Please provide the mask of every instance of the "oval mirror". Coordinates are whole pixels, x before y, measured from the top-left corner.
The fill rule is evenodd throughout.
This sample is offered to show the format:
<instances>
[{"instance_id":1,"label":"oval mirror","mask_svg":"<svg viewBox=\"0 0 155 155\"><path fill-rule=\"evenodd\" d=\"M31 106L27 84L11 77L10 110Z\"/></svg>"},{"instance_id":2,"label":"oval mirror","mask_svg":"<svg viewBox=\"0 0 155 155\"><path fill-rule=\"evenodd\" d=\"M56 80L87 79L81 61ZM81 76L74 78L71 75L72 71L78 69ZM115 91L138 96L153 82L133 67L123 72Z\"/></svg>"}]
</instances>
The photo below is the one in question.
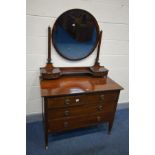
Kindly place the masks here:
<instances>
[{"instance_id":1,"label":"oval mirror","mask_svg":"<svg viewBox=\"0 0 155 155\"><path fill-rule=\"evenodd\" d=\"M55 23L53 27L52 34L52 41L55 48L58 53L63 57L70 60L80 60L87 57L88 56L93 52L97 45L99 37L99 27L97 22L95 18L88 12L84 10L78 9L73 9L65 12L61 15L58 18Z\"/></svg>"}]
</instances>

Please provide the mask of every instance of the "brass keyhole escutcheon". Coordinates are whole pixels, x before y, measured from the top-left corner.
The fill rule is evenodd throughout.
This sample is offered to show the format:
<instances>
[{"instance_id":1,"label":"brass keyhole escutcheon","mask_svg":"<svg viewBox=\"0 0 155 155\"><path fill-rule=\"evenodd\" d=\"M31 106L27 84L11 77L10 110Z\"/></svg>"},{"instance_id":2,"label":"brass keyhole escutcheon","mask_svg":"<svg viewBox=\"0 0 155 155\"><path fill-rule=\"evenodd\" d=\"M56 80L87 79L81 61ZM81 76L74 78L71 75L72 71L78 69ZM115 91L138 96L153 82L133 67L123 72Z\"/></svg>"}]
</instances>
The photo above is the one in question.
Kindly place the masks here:
<instances>
[{"instance_id":1,"label":"brass keyhole escutcheon","mask_svg":"<svg viewBox=\"0 0 155 155\"><path fill-rule=\"evenodd\" d=\"M79 103L80 101L79 97L78 99L77 97L75 100L76 103Z\"/></svg>"}]
</instances>

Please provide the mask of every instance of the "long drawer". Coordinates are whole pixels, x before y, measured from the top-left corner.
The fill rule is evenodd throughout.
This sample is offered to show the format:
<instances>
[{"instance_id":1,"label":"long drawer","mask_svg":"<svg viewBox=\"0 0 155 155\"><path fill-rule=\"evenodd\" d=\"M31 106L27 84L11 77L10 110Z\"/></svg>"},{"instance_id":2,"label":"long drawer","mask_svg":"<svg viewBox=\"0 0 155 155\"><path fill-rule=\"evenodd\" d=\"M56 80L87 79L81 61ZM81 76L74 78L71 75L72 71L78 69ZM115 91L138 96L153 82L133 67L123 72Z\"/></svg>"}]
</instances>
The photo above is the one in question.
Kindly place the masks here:
<instances>
[{"instance_id":1,"label":"long drawer","mask_svg":"<svg viewBox=\"0 0 155 155\"><path fill-rule=\"evenodd\" d=\"M119 93L117 92L106 92L102 93L97 93L85 94L69 96L48 98L47 100L48 108L52 108L63 107L73 106L85 104L95 103L99 102L97 103L103 103L109 101L116 101L118 97Z\"/></svg>"},{"instance_id":2,"label":"long drawer","mask_svg":"<svg viewBox=\"0 0 155 155\"><path fill-rule=\"evenodd\" d=\"M90 103L92 104L85 104L81 105L74 107L76 106L72 106L63 108L58 108L48 109L48 119L54 119L64 117L68 117L77 116L81 115L86 114L90 115L95 113L98 112L113 112L115 107L116 102L112 101L106 101L105 104L99 103L94 103L96 104Z\"/></svg>"},{"instance_id":3,"label":"long drawer","mask_svg":"<svg viewBox=\"0 0 155 155\"><path fill-rule=\"evenodd\" d=\"M58 119L49 120L48 123L48 132L59 132L63 131L68 130L79 128L85 127L97 124L99 123L108 121L112 119L114 114L115 113L110 112L104 113L98 112L98 113L91 115L83 115L76 117L70 117L66 118Z\"/></svg>"}]
</instances>

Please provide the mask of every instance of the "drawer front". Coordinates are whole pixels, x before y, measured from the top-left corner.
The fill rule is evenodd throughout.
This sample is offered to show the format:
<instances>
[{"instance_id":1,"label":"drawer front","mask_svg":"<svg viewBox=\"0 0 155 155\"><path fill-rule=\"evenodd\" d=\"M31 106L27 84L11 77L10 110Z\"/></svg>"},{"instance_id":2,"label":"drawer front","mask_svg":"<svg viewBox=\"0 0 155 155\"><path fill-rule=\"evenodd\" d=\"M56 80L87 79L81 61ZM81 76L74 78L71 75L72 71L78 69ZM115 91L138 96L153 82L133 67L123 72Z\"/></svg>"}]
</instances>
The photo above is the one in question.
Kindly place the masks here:
<instances>
[{"instance_id":1,"label":"drawer front","mask_svg":"<svg viewBox=\"0 0 155 155\"><path fill-rule=\"evenodd\" d=\"M91 115L83 115L82 117L82 115L78 117L72 117L68 118L56 119L48 121L48 132L59 132L63 131L68 130L79 128L85 127L97 124L102 122L106 122L113 118L113 114L115 113L112 113L108 112L110 113L98 113Z\"/></svg>"},{"instance_id":2,"label":"drawer front","mask_svg":"<svg viewBox=\"0 0 155 155\"><path fill-rule=\"evenodd\" d=\"M102 93L98 93L86 94L70 96L59 97L49 98L47 100L48 108L66 107L71 106L75 106L84 104L99 103L97 102L102 103L109 101L116 101L118 97L119 93L117 92L104 92Z\"/></svg>"},{"instance_id":3,"label":"drawer front","mask_svg":"<svg viewBox=\"0 0 155 155\"><path fill-rule=\"evenodd\" d=\"M48 112L48 119L54 119L64 117L69 117L82 115L86 114L90 115L95 113L98 112L113 112L115 107L115 104L117 103L110 101L106 101L105 104L100 103L94 104L84 104L79 106L73 107L73 106L62 108L57 108L49 109Z\"/></svg>"}]
</instances>

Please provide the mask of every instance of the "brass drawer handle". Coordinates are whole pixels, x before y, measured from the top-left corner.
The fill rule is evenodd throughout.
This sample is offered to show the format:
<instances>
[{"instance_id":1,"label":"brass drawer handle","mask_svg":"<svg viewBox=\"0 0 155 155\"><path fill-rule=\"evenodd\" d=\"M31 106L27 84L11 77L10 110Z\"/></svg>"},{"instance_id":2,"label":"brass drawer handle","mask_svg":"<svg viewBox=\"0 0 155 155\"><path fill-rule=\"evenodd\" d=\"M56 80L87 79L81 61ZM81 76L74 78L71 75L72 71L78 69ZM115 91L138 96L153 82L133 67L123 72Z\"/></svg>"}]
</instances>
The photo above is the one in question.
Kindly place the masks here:
<instances>
[{"instance_id":1,"label":"brass drawer handle","mask_svg":"<svg viewBox=\"0 0 155 155\"><path fill-rule=\"evenodd\" d=\"M64 126L65 128L68 127L68 122L64 122Z\"/></svg>"},{"instance_id":2,"label":"brass drawer handle","mask_svg":"<svg viewBox=\"0 0 155 155\"><path fill-rule=\"evenodd\" d=\"M67 110L65 111L64 112L64 116L68 116L69 115L69 111Z\"/></svg>"},{"instance_id":3,"label":"brass drawer handle","mask_svg":"<svg viewBox=\"0 0 155 155\"><path fill-rule=\"evenodd\" d=\"M68 105L70 104L70 99L65 99L65 104Z\"/></svg>"},{"instance_id":4,"label":"brass drawer handle","mask_svg":"<svg viewBox=\"0 0 155 155\"><path fill-rule=\"evenodd\" d=\"M103 110L103 106L101 104L98 108L99 111Z\"/></svg>"},{"instance_id":5,"label":"brass drawer handle","mask_svg":"<svg viewBox=\"0 0 155 155\"><path fill-rule=\"evenodd\" d=\"M104 98L104 95L102 95L104 94L100 95L100 98L103 102Z\"/></svg>"},{"instance_id":6,"label":"brass drawer handle","mask_svg":"<svg viewBox=\"0 0 155 155\"><path fill-rule=\"evenodd\" d=\"M97 121L100 122L101 121L101 117L99 116L97 116Z\"/></svg>"}]
</instances>

